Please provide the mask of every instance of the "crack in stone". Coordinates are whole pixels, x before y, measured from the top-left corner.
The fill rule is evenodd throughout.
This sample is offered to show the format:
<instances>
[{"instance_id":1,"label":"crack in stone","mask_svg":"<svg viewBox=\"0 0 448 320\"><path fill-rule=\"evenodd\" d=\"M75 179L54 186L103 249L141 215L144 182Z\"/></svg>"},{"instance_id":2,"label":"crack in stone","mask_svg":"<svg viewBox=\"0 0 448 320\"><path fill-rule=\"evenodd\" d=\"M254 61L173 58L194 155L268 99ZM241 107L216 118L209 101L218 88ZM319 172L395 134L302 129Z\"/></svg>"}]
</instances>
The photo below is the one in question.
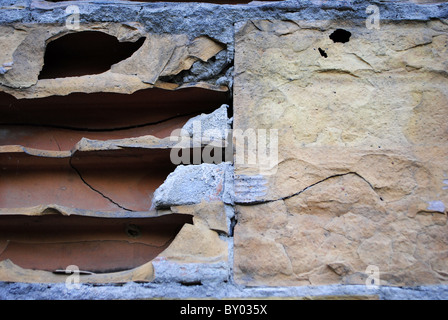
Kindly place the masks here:
<instances>
[{"instance_id":1,"label":"crack in stone","mask_svg":"<svg viewBox=\"0 0 448 320\"><path fill-rule=\"evenodd\" d=\"M311 188L317 185L333 178L342 177L348 175L354 175L360 178L369 185L369 186L378 196L381 201L384 201L382 197L378 195L375 189L370 182L363 177L359 174L355 172L348 172L346 173L338 174L330 176L314 183L297 192L287 196L278 198L276 199L260 200L256 200L249 202L241 202L235 201L236 204L241 205L255 205L268 203L287 200L294 197L299 195Z\"/></svg>"},{"instance_id":2,"label":"crack in stone","mask_svg":"<svg viewBox=\"0 0 448 320\"><path fill-rule=\"evenodd\" d=\"M305 280L309 282L310 282L309 279L304 279L298 276L294 271L293 265L290 257L287 252L285 245L281 243L279 243L282 248L285 255L289 262L289 265L291 269L291 273L296 279L300 281L301 280Z\"/></svg>"},{"instance_id":3,"label":"crack in stone","mask_svg":"<svg viewBox=\"0 0 448 320\"><path fill-rule=\"evenodd\" d=\"M10 243L10 240L6 240L6 244L2 251L0 252L0 256L5 252L8 247Z\"/></svg>"},{"instance_id":4,"label":"crack in stone","mask_svg":"<svg viewBox=\"0 0 448 320\"><path fill-rule=\"evenodd\" d=\"M72 155L69 159L69 164L72 169L76 172L83 183L87 186L93 191L101 195L101 196L120 208L126 211L132 212L136 212L135 211L122 206L109 197L104 194L100 191L96 189L87 182L83 177L80 171L74 166L72 162L73 157Z\"/></svg>"},{"instance_id":5,"label":"crack in stone","mask_svg":"<svg viewBox=\"0 0 448 320\"><path fill-rule=\"evenodd\" d=\"M192 116L196 115L202 112L203 113L208 112L205 110L201 111L193 112L188 113L180 114L160 120L152 122L140 124L121 127L96 129L81 127L76 127L59 125L47 124L25 123L0 123L0 126L20 126L41 127L57 129L63 129L75 131L92 132L106 132L121 131L139 128L160 124L174 119L183 117Z\"/></svg>"}]
</instances>

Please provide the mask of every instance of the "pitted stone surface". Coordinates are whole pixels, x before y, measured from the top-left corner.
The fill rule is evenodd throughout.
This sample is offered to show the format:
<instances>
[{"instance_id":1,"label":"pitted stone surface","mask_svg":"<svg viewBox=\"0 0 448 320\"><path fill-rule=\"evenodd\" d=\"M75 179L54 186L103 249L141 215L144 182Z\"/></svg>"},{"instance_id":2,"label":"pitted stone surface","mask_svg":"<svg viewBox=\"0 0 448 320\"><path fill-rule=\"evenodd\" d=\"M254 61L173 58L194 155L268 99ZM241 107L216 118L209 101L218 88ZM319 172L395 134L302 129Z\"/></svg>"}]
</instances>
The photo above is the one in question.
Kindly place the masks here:
<instances>
[{"instance_id":1,"label":"pitted stone surface","mask_svg":"<svg viewBox=\"0 0 448 320\"><path fill-rule=\"evenodd\" d=\"M239 24L236 33L234 100L235 105L234 128L245 130L252 128L270 128L278 131L279 162L275 174L260 174L257 165L235 164L235 191L237 223L235 230L235 279L241 285L282 286L336 284L363 284L369 276L368 266L379 268L381 284L398 285L445 284L448 280L447 193L444 189L448 164L447 116L448 112L447 48L448 26L442 21L382 23L380 30L370 30L362 23L354 21L285 21L257 20ZM352 34L348 42L334 42L330 37L336 29L346 30Z\"/></svg>"}]
</instances>

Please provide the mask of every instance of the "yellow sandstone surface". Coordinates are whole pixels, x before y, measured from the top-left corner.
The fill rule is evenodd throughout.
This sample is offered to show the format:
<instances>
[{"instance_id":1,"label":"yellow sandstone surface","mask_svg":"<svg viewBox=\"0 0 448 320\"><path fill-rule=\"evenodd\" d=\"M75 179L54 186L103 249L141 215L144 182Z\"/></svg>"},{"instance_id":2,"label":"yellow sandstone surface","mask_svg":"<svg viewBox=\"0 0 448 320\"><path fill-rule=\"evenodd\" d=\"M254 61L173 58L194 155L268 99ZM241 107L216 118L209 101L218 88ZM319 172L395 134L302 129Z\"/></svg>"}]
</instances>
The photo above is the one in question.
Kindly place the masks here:
<instances>
[{"instance_id":1,"label":"yellow sandstone surface","mask_svg":"<svg viewBox=\"0 0 448 320\"><path fill-rule=\"evenodd\" d=\"M380 284L389 285L448 284L448 227L447 223L448 189L448 25L438 20L427 22L395 23L382 22L379 30L368 30L363 22L313 21L251 21L237 26L236 43L234 100L235 104L234 128L277 130L279 157L269 172L253 165L235 164L236 181L236 199L243 199L237 207L238 223L235 230L235 279L239 284L282 286L332 284L365 284L369 276L366 270L369 265L379 268ZM334 42L330 37L339 28L351 33L347 42ZM256 189L251 198L246 195Z\"/></svg>"}]
</instances>

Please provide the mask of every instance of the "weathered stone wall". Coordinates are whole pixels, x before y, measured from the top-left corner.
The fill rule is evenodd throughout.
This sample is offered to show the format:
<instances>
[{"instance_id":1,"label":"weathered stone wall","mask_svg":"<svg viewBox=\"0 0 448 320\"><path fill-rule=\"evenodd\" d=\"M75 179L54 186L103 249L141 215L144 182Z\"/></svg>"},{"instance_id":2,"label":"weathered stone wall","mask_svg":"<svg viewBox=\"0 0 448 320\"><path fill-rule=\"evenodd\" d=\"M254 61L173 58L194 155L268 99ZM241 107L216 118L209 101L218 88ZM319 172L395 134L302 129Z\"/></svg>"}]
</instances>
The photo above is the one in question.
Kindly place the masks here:
<instances>
[{"instance_id":1,"label":"weathered stone wall","mask_svg":"<svg viewBox=\"0 0 448 320\"><path fill-rule=\"evenodd\" d=\"M282 1L224 5L205 3L168 3L123 1L0 1L0 221L0 297L84 298L89 299L160 297L216 297L354 295L377 298L444 298L448 281L447 192L448 40L448 6L445 2ZM81 267L79 289L65 286L67 263ZM239 156L253 145L255 160ZM101 295L92 295L91 284L102 284ZM187 154L179 164L173 162L173 152ZM266 164L260 156L266 151L276 158ZM56 222L63 218L64 226L59 233ZM121 289L110 289L114 283L124 284ZM76 5L76 15L66 7ZM79 17L79 27L69 24ZM88 221L89 228L84 230L81 221ZM372 279L377 287L365 286Z\"/></svg>"},{"instance_id":2,"label":"weathered stone wall","mask_svg":"<svg viewBox=\"0 0 448 320\"><path fill-rule=\"evenodd\" d=\"M447 50L448 26L438 20L426 22L383 22L379 30L368 30L364 24L344 21L276 21L256 20L240 25L236 34L235 83L235 128L272 128L278 130L279 157L275 172L258 175L257 168L235 165L243 197L240 201L236 192L238 222L235 233L235 269L237 282L253 285L311 285L336 283L363 284L367 279L366 268L371 265L379 267L382 285L407 285L447 283L447 197L446 186L448 115ZM345 43L334 42L331 38L338 28L351 32ZM256 184L250 179L257 175ZM247 192L254 192L249 200Z\"/></svg>"}]
</instances>

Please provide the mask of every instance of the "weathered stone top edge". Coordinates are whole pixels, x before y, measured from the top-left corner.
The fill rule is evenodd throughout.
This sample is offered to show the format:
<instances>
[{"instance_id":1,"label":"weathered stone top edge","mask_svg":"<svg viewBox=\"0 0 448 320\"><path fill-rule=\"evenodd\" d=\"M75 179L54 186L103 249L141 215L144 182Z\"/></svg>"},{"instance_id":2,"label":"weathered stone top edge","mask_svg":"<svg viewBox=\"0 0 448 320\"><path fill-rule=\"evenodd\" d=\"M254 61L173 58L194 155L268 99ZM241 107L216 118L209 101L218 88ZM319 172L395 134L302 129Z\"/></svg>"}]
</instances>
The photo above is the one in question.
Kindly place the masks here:
<instances>
[{"instance_id":1,"label":"weathered stone top edge","mask_svg":"<svg viewBox=\"0 0 448 320\"><path fill-rule=\"evenodd\" d=\"M381 21L428 21L434 19L448 19L448 2L431 4L418 4L411 2L394 1L340 0L292 0L273 2L230 5L225 5L205 3L183 3L165 2L147 3L116 1L72 1L57 3L52 3L39 0L24 0L20 1L0 0L0 25L25 24L64 24L71 13L66 13L66 8L71 4L76 4L79 9L80 23L123 22L137 22L143 25L147 32L159 34L187 34L192 38L202 35L207 35L227 45L232 45L234 33L233 26L237 23L252 20L322 20L360 22L365 21L369 15L368 7L372 5L376 6L380 13ZM43 2L47 7L39 7Z\"/></svg>"},{"instance_id":2,"label":"weathered stone top edge","mask_svg":"<svg viewBox=\"0 0 448 320\"><path fill-rule=\"evenodd\" d=\"M139 16L146 14L153 14L164 15L168 13L175 16L182 15L187 18L205 19L210 16L220 16L232 20L269 18L286 19L293 17L304 19L328 19L328 13L334 14L336 18L346 18L366 17L366 8L371 5L377 6L385 18L393 20L407 20L437 18L448 19L448 2L432 3L417 3L406 1L332 0L290 0L271 2L258 1L246 4L221 4L190 2L133 2L120 0L114 1L101 1L97 0L83 1L49 2L41 0L24 0L20 1L0 0L0 9L3 13L0 17L0 23L5 23L11 18L27 20L32 16L39 23L38 16L51 12L51 19L45 17L44 21L52 20L55 22L67 16L65 9L70 5L75 5L79 7L86 20L99 19L104 20L108 19L127 18L134 21L136 12ZM113 16L104 10L104 6L113 12L119 8L122 12L117 16ZM103 10L101 15L97 10Z\"/></svg>"}]
</instances>

